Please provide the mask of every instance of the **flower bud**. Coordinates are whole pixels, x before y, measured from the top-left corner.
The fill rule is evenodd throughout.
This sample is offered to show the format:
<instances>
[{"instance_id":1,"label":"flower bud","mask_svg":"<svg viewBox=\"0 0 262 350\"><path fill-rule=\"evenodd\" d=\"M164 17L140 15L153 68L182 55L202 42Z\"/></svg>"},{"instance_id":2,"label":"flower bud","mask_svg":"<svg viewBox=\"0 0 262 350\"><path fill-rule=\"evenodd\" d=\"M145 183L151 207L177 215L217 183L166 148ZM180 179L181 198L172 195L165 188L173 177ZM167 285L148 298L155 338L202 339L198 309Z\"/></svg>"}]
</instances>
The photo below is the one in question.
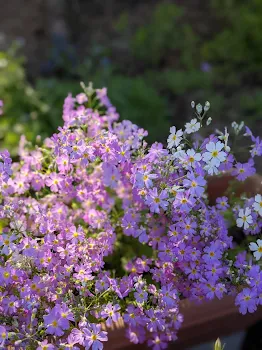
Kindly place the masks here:
<instances>
[{"instance_id":1,"label":"flower bud","mask_svg":"<svg viewBox=\"0 0 262 350\"><path fill-rule=\"evenodd\" d=\"M18 340L16 341L15 341L14 345L17 346L19 346L22 342L22 340Z\"/></svg>"},{"instance_id":2,"label":"flower bud","mask_svg":"<svg viewBox=\"0 0 262 350\"><path fill-rule=\"evenodd\" d=\"M191 103L191 107L194 108L195 108L195 102L193 100Z\"/></svg>"},{"instance_id":3,"label":"flower bud","mask_svg":"<svg viewBox=\"0 0 262 350\"><path fill-rule=\"evenodd\" d=\"M220 339L218 338L215 343L214 348L214 350L223 350L223 347L222 347Z\"/></svg>"},{"instance_id":4,"label":"flower bud","mask_svg":"<svg viewBox=\"0 0 262 350\"><path fill-rule=\"evenodd\" d=\"M198 114L202 113L203 109L202 105L199 103L196 107L196 109Z\"/></svg>"},{"instance_id":5,"label":"flower bud","mask_svg":"<svg viewBox=\"0 0 262 350\"><path fill-rule=\"evenodd\" d=\"M213 118L209 117L206 122L206 124L207 126L211 124L212 120L212 119Z\"/></svg>"},{"instance_id":6,"label":"flower bud","mask_svg":"<svg viewBox=\"0 0 262 350\"><path fill-rule=\"evenodd\" d=\"M210 104L207 100L205 103L204 110L204 112L207 112L210 108Z\"/></svg>"}]
</instances>

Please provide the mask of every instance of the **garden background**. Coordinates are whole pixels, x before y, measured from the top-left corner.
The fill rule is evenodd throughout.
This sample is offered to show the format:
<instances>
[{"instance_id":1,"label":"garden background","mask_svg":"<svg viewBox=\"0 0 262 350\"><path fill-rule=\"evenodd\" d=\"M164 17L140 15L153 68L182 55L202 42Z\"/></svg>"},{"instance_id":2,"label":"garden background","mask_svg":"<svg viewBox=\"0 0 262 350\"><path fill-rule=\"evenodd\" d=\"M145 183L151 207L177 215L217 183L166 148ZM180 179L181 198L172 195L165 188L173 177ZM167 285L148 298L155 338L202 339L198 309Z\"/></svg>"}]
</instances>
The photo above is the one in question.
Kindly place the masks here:
<instances>
[{"instance_id":1,"label":"garden background","mask_svg":"<svg viewBox=\"0 0 262 350\"><path fill-rule=\"evenodd\" d=\"M79 81L93 81L95 87L107 86L109 96L120 113L122 119L129 119L149 131L149 142L156 140L164 142L170 126L174 125L181 126L192 117L191 100L203 103L207 100L211 103L210 115L216 126L243 120L262 135L262 76L261 72L262 60L262 0L256 0L198 0L176 1L144 0L137 1L109 0L10 0L1 6L0 21L0 95L6 105L0 123L0 146L9 148L15 156L20 135L24 133L33 142L37 135L46 136L51 134L61 122L63 98L70 92L75 93L80 90Z\"/></svg>"}]
</instances>

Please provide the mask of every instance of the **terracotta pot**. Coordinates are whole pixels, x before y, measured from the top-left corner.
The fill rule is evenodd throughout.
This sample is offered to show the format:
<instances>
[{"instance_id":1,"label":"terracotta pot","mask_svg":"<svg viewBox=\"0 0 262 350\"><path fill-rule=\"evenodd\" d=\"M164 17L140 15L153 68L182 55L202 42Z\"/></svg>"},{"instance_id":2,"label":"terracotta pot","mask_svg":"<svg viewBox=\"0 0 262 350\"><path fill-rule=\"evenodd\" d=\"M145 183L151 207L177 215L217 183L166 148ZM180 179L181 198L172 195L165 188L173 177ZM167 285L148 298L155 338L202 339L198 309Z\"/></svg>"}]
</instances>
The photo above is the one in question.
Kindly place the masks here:
<instances>
[{"instance_id":1,"label":"terracotta pot","mask_svg":"<svg viewBox=\"0 0 262 350\"><path fill-rule=\"evenodd\" d=\"M181 328L178 333L178 340L174 343L170 344L169 349L176 350L185 350L187 347L199 344L207 341L211 341L219 337L230 334L237 331L244 330L258 321L262 319L262 305L254 314L241 315L234 303L234 297L230 296L227 296L220 300L216 299L211 301L206 301L200 304L198 304L185 300L180 303L180 310L184 317L184 321ZM108 330L109 341L105 345L104 350L140 350L148 348L145 344L131 344L125 337L125 330L123 324L112 330Z\"/></svg>"},{"instance_id":2,"label":"terracotta pot","mask_svg":"<svg viewBox=\"0 0 262 350\"><path fill-rule=\"evenodd\" d=\"M181 328L178 333L178 340L169 346L170 350L185 350L187 347L195 345L208 341L213 340L224 335L227 335L237 331L244 330L262 319L262 306L260 306L256 312L252 314L242 315L239 313L238 309L234 304L234 297L230 296L227 296L220 300L216 299L211 301L207 301L197 304L184 299L180 304L180 311L184 317L184 321ZM125 327L123 321L118 322L120 323L114 325L111 329L107 329L109 341L104 344L104 350L140 350L148 348L145 344L132 345L125 336ZM9 346L8 350L13 350L13 348Z\"/></svg>"},{"instance_id":3,"label":"terracotta pot","mask_svg":"<svg viewBox=\"0 0 262 350\"><path fill-rule=\"evenodd\" d=\"M228 173L226 173L221 176L210 176L207 181L207 190L209 201L211 205L215 204L217 198L227 194L227 191L230 190L230 186L233 180L234 182L235 195L238 197L244 193L249 197L251 197L259 193L262 194L262 176L257 174L249 177L243 182L239 181L234 177Z\"/></svg>"}]
</instances>

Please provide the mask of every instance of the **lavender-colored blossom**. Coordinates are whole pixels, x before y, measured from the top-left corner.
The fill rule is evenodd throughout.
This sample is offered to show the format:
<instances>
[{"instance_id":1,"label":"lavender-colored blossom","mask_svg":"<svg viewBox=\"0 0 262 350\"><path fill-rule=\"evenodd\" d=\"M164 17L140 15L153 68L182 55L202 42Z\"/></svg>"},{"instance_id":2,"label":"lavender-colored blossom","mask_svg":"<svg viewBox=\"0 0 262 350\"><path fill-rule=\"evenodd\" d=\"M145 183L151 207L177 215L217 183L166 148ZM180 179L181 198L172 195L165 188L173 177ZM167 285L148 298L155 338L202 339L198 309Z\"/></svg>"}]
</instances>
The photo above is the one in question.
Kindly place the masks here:
<instances>
[{"instance_id":1,"label":"lavender-colored blossom","mask_svg":"<svg viewBox=\"0 0 262 350\"><path fill-rule=\"evenodd\" d=\"M184 186L189 189L190 194L197 196L195 197L200 197L203 195L204 191L204 187L206 184L206 180L201 176L195 176L195 174L193 173L189 173L187 177L183 182Z\"/></svg>"},{"instance_id":2,"label":"lavender-colored blossom","mask_svg":"<svg viewBox=\"0 0 262 350\"><path fill-rule=\"evenodd\" d=\"M216 199L216 205L217 209L224 211L228 208L229 208L228 199L227 197L223 196L224 197L220 197Z\"/></svg>"},{"instance_id":3,"label":"lavender-colored blossom","mask_svg":"<svg viewBox=\"0 0 262 350\"><path fill-rule=\"evenodd\" d=\"M235 168L232 172L232 175L236 176L236 177L239 181L243 181L250 176L254 175L255 173L254 162L252 161L250 161L246 163L236 163Z\"/></svg>"},{"instance_id":4,"label":"lavender-colored blossom","mask_svg":"<svg viewBox=\"0 0 262 350\"><path fill-rule=\"evenodd\" d=\"M97 324L89 324L91 325L87 328L82 328L84 338L84 342L85 349L100 350L104 349L103 348L103 344L102 342L108 341L107 332L103 331L101 331L101 325Z\"/></svg>"},{"instance_id":5,"label":"lavender-colored blossom","mask_svg":"<svg viewBox=\"0 0 262 350\"><path fill-rule=\"evenodd\" d=\"M179 209L183 211L188 212L190 211L191 207L193 207L196 201L189 191L183 191L179 192L178 192L173 203L173 207Z\"/></svg>"},{"instance_id":6,"label":"lavender-colored blossom","mask_svg":"<svg viewBox=\"0 0 262 350\"><path fill-rule=\"evenodd\" d=\"M136 187L139 188L143 188L145 185L147 188L151 188L153 186L153 182L152 180L156 179L158 177L157 174L149 173L151 172L147 171L143 173L141 172L137 172L136 175L136 180L135 178L136 183Z\"/></svg>"},{"instance_id":7,"label":"lavender-colored blossom","mask_svg":"<svg viewBox=\"0 0 262 350\"><path fill-rule=\"evenodd\" d=\"M4 326L0 325L0 347L4 347L5 343L8 338L8 334L7 330Z\"/></svg>"},{"instance_id":8,"label":"lavender-colored blossom","mask_svg":"<svg viewBox=\"0 0 262 350\"><path fill-rule=\"evenodd\" d=\"M53 344L49 343L47 339L45 339L45 340L39 343L39 345L36 350L54 350L55 348Z\"/></svg>"},{"instance_id":9,"label":"lavender-colored blossom","mask_svg":"<svg viewBox=\"0 0 262 350\"><path fill-rule=\"evenodd\" d=\"M257 297L256 293L252 290L248 288L244 288L242 292L237 295L235 303L239 308L240 313L244 315L248 312L254 312L257 308L256 301L257 303Z\"/></svg>"},{"instance_id":10,"label":"lavender-colored blossom","mask_svg":"<svg viewBox=\"0 0 262 350\"><path fill-rule=\"evenodd\" d=\"M166 207L167 209L168 203L166 200L168 197L167 191L163 190L162 190L159 195L156 187L155 187L151 190L149 190L146 201L147 203L150 207L151 212L158 213L160 213L160 208L164 209L165 211Z\"/></svg>"},{"instance_id":11,"label":"lavender-colored blossom","mask_svg":"<svg viewBox=\"0 0 262 350\"><path fill-rule=\"evenodd\" d=\"M108 303L110 304L107 304L104 310L102 311L101 316L105 318L107 318L106 323L107 326L111 326L113 322L117 322L118 321L120 317L120 312L119 314L120 308L120 307L118 304L114 305L112 303Z\"/></svg>"}]
</instances>

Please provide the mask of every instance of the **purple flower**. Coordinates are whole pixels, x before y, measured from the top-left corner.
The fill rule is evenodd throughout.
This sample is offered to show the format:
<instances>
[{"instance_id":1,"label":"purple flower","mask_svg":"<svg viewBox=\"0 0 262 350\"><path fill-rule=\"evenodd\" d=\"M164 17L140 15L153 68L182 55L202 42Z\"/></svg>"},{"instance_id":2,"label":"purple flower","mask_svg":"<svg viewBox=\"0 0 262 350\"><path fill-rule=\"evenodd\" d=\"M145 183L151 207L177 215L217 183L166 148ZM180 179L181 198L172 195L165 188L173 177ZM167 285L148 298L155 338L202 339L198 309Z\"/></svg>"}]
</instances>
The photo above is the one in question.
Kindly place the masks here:
<instances>
[{"instance_id":1,"label":"purple flower","mask_svg":"<svg viewBox=\"0 0 262 350\"><path fill-rule=\"evenodd\" d=\"M0 347L4 347L5 343L8 338L8 333L5 327L0 325Z\"/></svg>"},{"instance_id":2,"label":"purple flower","mask_svg":"<svg viewBox=\"0 0 262 350\"><path fill-rule=\"evenodd\" d=\"M4 114L3 113L3 107L4 105L2 100L0 100L0 115Z\"/></svg>"},{"instance_id":3,"label":"purple flower","mask_svg":"<svg viewBox=\"0 0 262 350\"><path fill-rule=\"evenodd\" d=\"M10 254L11 251L15 248L15 244L13 243L17 238L17 236L13 234L12 235L2 234L4 235L0 236L0 251L1 253L6 255ZM2 245L2 249L1 247Z\"/></svg>"},{"instance_id":4,"label":"purple flower","mask_svg":"<svg viewBox=\"0 0 262 350\"><path fill-rule=\"evenodd\" d=\"M147 325L147 329L151 332L163 331L165 327L164 322L164 321L161 316L160 312L156 311L152 309L150 309L145 312L147 318L146 319Z\"/></svg>"},{"instance_id":5,"label":"purple flower","mask_svg":"<svg viewBox=\"0 0 262 350\"><path fill-rule=\"evenodd\" d=\"M171 307L175 306L177 303L177 291L173 288L172 284L168 284L168 285L162 287L159 292L161 300L168 306Z\"/></svg>"},{"instance_id":6,"label":"purple flower","mask_svg":"<svg viewBox=\"0 0 262 350\"><path fill-rule=\"evenodd\" d=\"M146 229L142 227L141 227L135 231L133 235L133 236L137 238L138 237L139 242L143 243L147 243L149 239L149 237L148 237Z\"/></svg>"},{"instance_id":7,"label":"purple flower","mask_svg":"<svg viewBox=\"0 0 262 350\"><path fill-rule=\"evenodd\" d=\"M154 213L160 213L160 208L164 209L165 210L167 209L168 203L165 199L169 198L166 190L162 190L159 195L156 187L155 187L151 190L149 190L148 194L146 197L146 202L150 207L150 211Z\"/></svg>"},{"instance_id":8,"label":"purple flower","mask_svg":"<svg viewBox=\"0 0 262 350\"><path fill-rule=\"evenodd\" d=\"M52 344L48 342L49 341L45 339L45 340L40 343L39 344L39 345L36 350L54 350L55 348L53 344L52 346Z\"/></svg>"},{"instance_id":9,"label":"purple flower","mask_svg":"<svg viewBox=\"0 0 262 350\"><path fill-rule=\"evenodd\" d=\"M237 177L236 178L240 181L243 181L250 176L255 174L256 171L254 167L253 168L254 162L253 160L248 161L250 162L244 163L236 163L234 170L232 171L232 175Z\"/></svg>"},{"instance_id":10,"label":"purple flower","mask_svg":"<svg viewBox=\"0 0 262 350\"><path fill-rule=\"evenodd\" d=\"M255 144L252 145L252 150L250 152L252 157L254 158L256 156L261 156L262 154L262 141L258 138L255 139Z\"/></svg>"},{"instance_id":11,"label":"purple flower","mask_svg":"<svg viewBox=\"0 0 262 350\"><path fill-rule=\"evenodd\" d=\"M206 183L206 181L202 176L198 176L196 177L193 172L192 174L191 172L187 175L187 179L184 180L183 183L185 187L189 188L190 194L194 195L198 197L202 196L204 192L204 187Z\"/></svg>"},{"instance_id":12,"label":"purple flower","mask_svg":"<svg viewBox=\"0 0 262 350\"><path fill-rule=\"evenodd\" d=\"M236 298L235 303L239 308L240 313L244 315L248 312L252 313L256 311L257 307L257 294L252 290L248 288L244 288L242 292L238 294Z\"/></svg>"},{"instance_id":13,"label":"purple flower","mask_svg":"<svg viewBox=\"0 0 262 350\"><path fill-rule=\"evenodd\" d=\"M50 187L51 191L56 192L58 192L61 187L62 178L61 175L54 173L52 173L46 180L46 185Z\"/></svg>"},{"instance_id":14,"label":"purple flower","mask_svg":"<svg viewBox=\"0 0 262 350\"><path fill-rule=\"evenodd\" d=\"M201 70L204 72L210 72L212 69L212 67L210 63L206 62L202 62L201 65Z\"/></svg>"},{"instance_id":15,"label":"purple flower","mask_svg":"<svg viewBox=\"0 0 262 350\"><path fill-rule=\"evenodd\" d=\"M58 157L56 161L56 164L57 162L59 172L65 174L63 173L67 173L70 170L71 166L70 167L69 159L68 155L63 155L59 157Z\"/></svg>"},{"instance_id":16,"label":"purple flower","mask_svg":"<svg viewBox=\"0 0 262 350\"><path fill-rule=\"evenodd\" d=\"M109 187L114 188L116 188L118 180L120 179L120 175L116 167L107 163L105 163L103 164L104 178L104 184Z\"/></svg>"},{"instance_id":17,"label":"purple flower","mask_svg":"<svg viewBox=\"0 0 262 350\"><path fill-rule=\"evenodd\" d=\"M123 316L123 318L126 324L127 324L130 326L135 327L138 325L143 323L143 318L142 320L141 314L138 308L136 308L132 305L128 305L126 312Z\"/></svg>"},{"instance_id":18,"label":"purple flower","mask_svg":"<svg viewBox=\"0 0 262 350\"><path fill-rule=\"evenodd\" d=\"M147 292L140 289L138 290L134 293L134 296L137 302L140 303L146 302L148 297L148 293Z\"/></svg>"},{"instance_id":19,"label":"purple flower","mask_svg":"<svg viewBox=\"0 0 262 350\"><path fill-rule=\"evenodd\" d=\"M149 188L153 186L153 182L152 180L156 179L158 177L157 174L150 173L149 171L144 171L146 172L137 172L135 178L135 186L138 188L143 188L145 185L148 189Z\"/></svg>"},{"instance_id":20,"label":"purple flower","mask_svg":"<svg viewBox=\"0 0 262 350\"><path fill-rule=\"evenodd\" d=\"M79 241L83 241L84 237L85 237L84 232L82 227L80 225L77 229L75 226L72 226L69 230L69 231L65 237L73 243L78 243Z\"/></svg>"},{"instance_id":21,"label":"purple flower","mask_svg":"<svg viewBox=\"0 0 262 350\"><path fill-rule=\"evenodd\" d=\"M88 328L84 328L82 329L84 338L84 344L83 344L87 350L91 348L93 350L103 350L103 344L101 343L108 340L107 333L108 332L102 331L101 330L101 325L99 324L92 324L94 323L90 324Z\"/></svg>"},{"instance_id":22,"label":"purple flower","mask_svg":"<svg viewBox=\"0 0 262 350\"><path fill-rule=\"evenodd\" d=\"M77 103L80 104L82 104L88 101L88 99L85 93L79 93L75 98Z\"/></svg>"},{"instance_id":23,"label":"purple flower","mask_svg":"<svg viewBox=\"0 0 262 350\"><path fill-rule=\"evenodd\" d=\"M162 157L165 157L168 153L168 151L162 146L164 145L158 142L156 142L152 144L151 148L150 148L148 153L145 157L146 161L147 160L151 163L158 159ZM147 136L147 135L148 134L144 135Z\"/></svg>"},{"instance_id":24,"label":"purple flower","mask_svg":"<svg viewBox=\"0 0 262 350\"><path fill-rule=\"evenodd\" d=\"M74 345L78 343L76 339L72 333L68 336L67 341L68 342L64 345L64 349L67 350L78 350L81 349L77 346Z\"/></svg>"},{"instance_id":25,"label":"purple flower","mask_svg":"<svg viewBox=\"0 0 262 350\"><path fill-rule=\"evenodd\" d=\"M205 255L204 253L203 257L204 261L208 263L209 262L214 262L220 259L222 255L222 253L220 247L215 243L211 243L211 245L204 248Z\"/></svg>"},{"instance_id":26,"label":"purple flower","mask_svg":"<svg viewBox=\"0 0 262 350\"><path fill-rule=\"evenodd\" d=\"M216 199L216 205L217 209L224 211L224 209L225 211L228 207L229 209L228 198L224 196L222 197L220 197Z\"/></svg>"},{"instance_id":27,"label":"purple flower","mask_svg":"<svg viewBox=\"0 0 262 350\"><path fill-rule=\"evenodd\" d=\"M157 350L166 349L168 347L168 343L169 339L163 334L153 334L154 338L148 340L148 344L153 350Z\"/></svg>"},{"instance_id":28,"label":"purple flower","mask_svg":"<svg viewBox=\"0 0 262 350\"><path fill-rule=\"evenodd\" d=\"M182 192L178 192L173 203L173 207L179 209L183 211L188 212L191 210L195 203L196 202L194 198L190 193L189 191L184 191Z\"/></svg>"},{"instance_id":29,"label":"purple flower","mask_svg":"<svg viewBox=\"0 0 262 350\"><path fill-rule=\"evenodd\" d=\"M66 305L56 305L51 311L48 315L44 315L44 322L46 329L46 333L48 334L52 334L58 336L60 336L64 334L63 330L64 330L68 329L70 325L69 321L73 321L74 317L72 313L68 308Z\"/></svg>"},{"instance_id":30,"label":"purple flower","mask_svg":"<svg viewBox=\"0 0 262 350\"><path fill-rule=\"evenodd\" d=\"M120 317L120 312L119 314L120 307L118 304L114 305L111 303L109 303L109 305L108 303L103 311L102 310L101 317L106 318L107 318L106 323L107 326L111 326L113 322L117 322L118 321Z\"/></svg>"}]
</instances>

